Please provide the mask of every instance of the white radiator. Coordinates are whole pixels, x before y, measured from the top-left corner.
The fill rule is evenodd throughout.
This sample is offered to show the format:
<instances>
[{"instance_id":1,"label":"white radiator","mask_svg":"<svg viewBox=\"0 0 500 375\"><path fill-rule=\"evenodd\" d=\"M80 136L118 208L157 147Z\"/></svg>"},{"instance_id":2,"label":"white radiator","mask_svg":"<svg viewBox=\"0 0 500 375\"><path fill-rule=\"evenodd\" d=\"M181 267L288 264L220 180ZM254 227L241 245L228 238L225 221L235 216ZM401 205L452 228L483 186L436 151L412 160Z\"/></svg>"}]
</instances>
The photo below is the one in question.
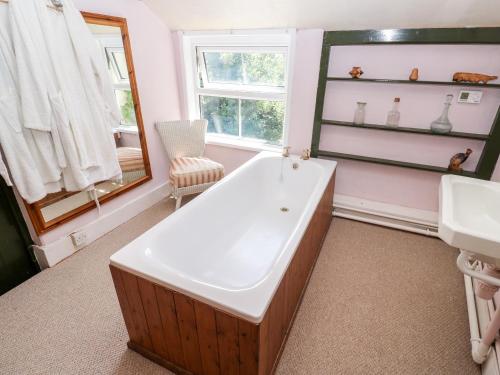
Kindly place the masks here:
<instances>
[{"instance_id":1,"label":"white radiator","mask_svg":"<svg viewBox=\"0 0 500 375\"><path fill-rule=\"evenodd\" d=\"M471 337L472 338L477 338L482 336L486 329L495 311L495 307L493 302L484 300L476 297L474 291L475 281L469 275L464 275L467 304ZM484 375L500 375L500 342L497 340L486 361L481 365L482 373Z\"/></svg>"}]
</instances>

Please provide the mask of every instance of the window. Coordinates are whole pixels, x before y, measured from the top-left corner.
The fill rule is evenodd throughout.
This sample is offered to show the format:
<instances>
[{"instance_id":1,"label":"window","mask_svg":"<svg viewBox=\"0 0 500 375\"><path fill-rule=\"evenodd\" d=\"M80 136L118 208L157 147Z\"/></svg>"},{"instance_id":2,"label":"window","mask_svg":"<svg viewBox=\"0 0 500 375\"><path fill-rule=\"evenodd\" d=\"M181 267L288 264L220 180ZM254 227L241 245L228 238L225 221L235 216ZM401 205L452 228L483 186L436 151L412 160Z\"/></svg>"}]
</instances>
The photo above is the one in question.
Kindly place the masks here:
<instances>
[{"instance_id":1,"label":"window","mask_svg":"<svg viewBox=\"0 0 500 375\"><path fill-rule=\"evenodd\" d=\"M285 86L285 81L286 49L283 48L279 49L275 48L264 51L260 48L235 50L232 48L224 50L221 48L206 48L198 47L198 61L201 62L200 71L202 78L202 87L213 87L225 85L238 85L248 88L268 90L279 92L284 92Z\"/></svg>"},{"instance_id":2,"label":"window","mask_svg":"<svg viewBox=\"0 0 500 375\"><path fill-rule=\"evenodd\" d=\"M136 127L137 125L133 99L129 79L127 63L125 53L123 46L118 46L110 47L105 45L104 49L109 71L112 81L117 102L122 115L121 126L132 127ZM121 38L115 42L117 42L118 43L122 43Z\"/></svg>"},{"instance_id":3,"label":"window","mask_svg":"<svg viewBox=\"0 0 500 375\"><path fill-rule=\"evenodd\" d=\"M286 139L287 121L287 102L289 86L289 61L292 32L283 33L246 35L233 34L215 35L185 35L183 40L187 99L190 118L205 118L208 122L208 139L233 144L250 144L254 147L282 145Z\"/></svg>"},{"instance_id":4,"label":"window","mask_svg":"<svg viewBox=\"0 0 500 375\"><path fill-rule=\"evenodd\" d=\"M121 125L130 126L137 126L137 124L133 99L132 93L130 88L123 89L115 88L115 94L117 101L119 107L122 115Z\"/></svg>"},{"instance_id":5,"label":"window","mask_svg":"<svg viewBox=\"0 0 500 375\"><path fill-rule=\"evenodd\" d=\"M115 127L124 131L137 132L137 123L132 92L130 84L127 62L121 34L112 28L112 30L100 30L94 34L95 39L107 64L108 71L111 79L117 103L121 113L121 118L120 123Z\"/></svg>"},{"instance_id":6,"label":"window","mask_svg":"<svg viewBox=\"0 0 500 375\"><path fill-rule=\"evenodd\" d=\"M122 47L106 47L105 49L107 58L110 64L112 71L111 72L115 82L117 82L129 84L128 70L124 48Z\"/></svg>"}]
</instances>

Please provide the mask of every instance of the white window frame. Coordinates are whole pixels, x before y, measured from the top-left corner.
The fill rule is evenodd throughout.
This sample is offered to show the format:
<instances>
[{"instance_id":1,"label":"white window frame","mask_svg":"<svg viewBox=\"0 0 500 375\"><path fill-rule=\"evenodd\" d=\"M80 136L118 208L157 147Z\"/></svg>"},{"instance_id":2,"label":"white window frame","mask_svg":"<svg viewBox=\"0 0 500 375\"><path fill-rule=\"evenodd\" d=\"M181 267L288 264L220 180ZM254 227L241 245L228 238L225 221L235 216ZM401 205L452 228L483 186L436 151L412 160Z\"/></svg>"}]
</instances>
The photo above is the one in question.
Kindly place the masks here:
<instances>
[{"instance_id":1,"label":"white window frame","mask_svg":"<svg viewBox=\"0 0 500 375\"><path fill-rule=\"evenodd\" d=\"M118 66L113 56L108 56L108 50L110 55L115 51L119 50L125 52L121 34L118 33L115 35L106 34L102 35L94 35L94 36L102 53L103 60L107 63L108 59L111 59L112 70L114 70L118 77L120 77ZM126 133L135 134L139 133L137 123L128 123L121 119L119 126L115 130ZM112 82L114 92L117 90L132 91L129 78L127 79L120 79L119 83Z\"/></svg>"},{"instance_id":2,"label":"white window frame","mask_svg":"<svg viewBox=\"0 0 500 375\"><path fill-rule=\"evenodd\" d=\"M112 68L119 79L119 83L114 85L120 85L120 84L124 87L130 87L130 80L128 76L128 71L126 72L127 76L126 78L122 78L122 73L114 55L117 52L125 54L125 50L123 45L121 46L112 47L110 46L103 46L106 54L107 59L111 61ZM126 55L125 58L126 60Z\"/></svg>"},{"instance_id":3,"label":"white window frame","mask_svg":"<svg viewBox=\"0 0 500 375\"><path fill-rule=\"evenodd\" d=\"M191 120L200 118L200 95L207 96L221 96L242 99L282 100L285 105L285 114L283 124L283 146L288 144L290 101L291 96L295 39L295 29L288 29L284 30L233 31L221 32L178 32L182 62L181 73L184 83L184 90L183 94L185 107L184 116ZM198 76L198 60L204 51L216 51L236 52L247 51L264 52L277 52L285 54L285 87L268 87L254 86L225 83L213 83L200 87ZM216 144L222 146L252 150L275 150L282 147L268 144L263 140L257 140L236 136L208 133L206 139L208 144ZM205 74L204 68L201 73Z\"/></svg>"}]
</instances>

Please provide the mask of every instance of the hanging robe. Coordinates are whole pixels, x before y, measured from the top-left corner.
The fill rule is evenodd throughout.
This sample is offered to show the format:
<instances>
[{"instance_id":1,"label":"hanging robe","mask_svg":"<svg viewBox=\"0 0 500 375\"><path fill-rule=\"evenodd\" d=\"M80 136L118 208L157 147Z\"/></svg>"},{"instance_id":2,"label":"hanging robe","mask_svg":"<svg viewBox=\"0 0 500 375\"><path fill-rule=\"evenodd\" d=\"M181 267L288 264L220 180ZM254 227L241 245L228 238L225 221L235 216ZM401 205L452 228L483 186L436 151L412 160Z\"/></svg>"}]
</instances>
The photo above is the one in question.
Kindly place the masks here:
<instances>
[{"instance_id":1,"label":"hanging robe","mask_svg":"<svg viewBox=\"0 0 500 375\"><path fill-rule=\"evenodd\" d=\"M89 101L95 126L96 135L99 134L99 149L104 156L102 167L106 170L108 175L116 179L121 179L121 170L118 161L113 129L120 125L121 115L105 60L91 32L79 10L75 7L72 0L62 0L64 10L63 14L71 41L77 58L83 80L83 85Z\"/></svg>"},{"instance_id":2,"label":"hanging robe","mask_svg":"<svg viewBox=\"0 0 500 375\"><path fill-rule=\"evenodd\" d=\"M95 75L86 75L76 52L80 45L70 37L64 13L56 12L46 7L46 3L38 0L10 0L13 39L16 55L22 56L23 64L18 64L21 96L27 103L34 103L28 109L34 108L40 112L38 129L57 131L67 164L63 171L64 186L70 191L82 190L97 182L121 176L109 119L105 119L102 109L103 105L96 105L89 95L94 93L88 83L96 80ZM37 71L37 78L34 84L29 75ZM33 126L31 121L26 121L25 126ZM23 102L23 114L26 109Z\"/></svg>"},{"instance_id":3,"label":"hanging robe","mask_svg":"<svg viewBox=\"0 0 500 375\"><path fill-rule=\"evenodd\" d=\"M47 193L59 191L61 186L61 171L58 166L50 133L43 131L36 131L40 135L36 141L31 130L23 128L20 109L14 51L12 47L9 20L9 9L8 5L1 5L0 10L0 57L0 121L2 125L0 129L0 141L6 161L9 166L12 179L19 193L27 202L32 203L44 197ZM0 173L8 179L6 168L0 166ZM40 170L44 173L44 179L41 175Z\"/></svg>"}]
</instances>

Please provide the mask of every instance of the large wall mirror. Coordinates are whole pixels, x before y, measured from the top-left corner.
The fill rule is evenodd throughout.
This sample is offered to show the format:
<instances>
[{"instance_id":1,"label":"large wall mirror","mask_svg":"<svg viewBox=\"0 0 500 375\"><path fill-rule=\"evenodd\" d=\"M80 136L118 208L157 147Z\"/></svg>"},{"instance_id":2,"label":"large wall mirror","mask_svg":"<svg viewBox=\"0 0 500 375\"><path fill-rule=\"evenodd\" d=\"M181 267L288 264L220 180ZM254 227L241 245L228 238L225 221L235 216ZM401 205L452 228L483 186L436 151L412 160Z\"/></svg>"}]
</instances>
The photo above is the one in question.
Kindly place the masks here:
<instances>
[{"instance_id":1,"label":"large wall mirror","mask_svg":"<svg viewBox=\"0 0 500 375\"><path fill-rule=\"evenodd\" d=\"M84 18L106 62L122 117L120 122L113 126L118 156L123 175L122 181L103 181L95 185L95 191L68 192L64 191L52 194L37 202L26 206L37 233L43 233L79 215L96 207L96 196L101 204L151 179L152 177L149 161L138 93L126 20L122 18L82 12Z\"/></svg>"}]
</instances>

